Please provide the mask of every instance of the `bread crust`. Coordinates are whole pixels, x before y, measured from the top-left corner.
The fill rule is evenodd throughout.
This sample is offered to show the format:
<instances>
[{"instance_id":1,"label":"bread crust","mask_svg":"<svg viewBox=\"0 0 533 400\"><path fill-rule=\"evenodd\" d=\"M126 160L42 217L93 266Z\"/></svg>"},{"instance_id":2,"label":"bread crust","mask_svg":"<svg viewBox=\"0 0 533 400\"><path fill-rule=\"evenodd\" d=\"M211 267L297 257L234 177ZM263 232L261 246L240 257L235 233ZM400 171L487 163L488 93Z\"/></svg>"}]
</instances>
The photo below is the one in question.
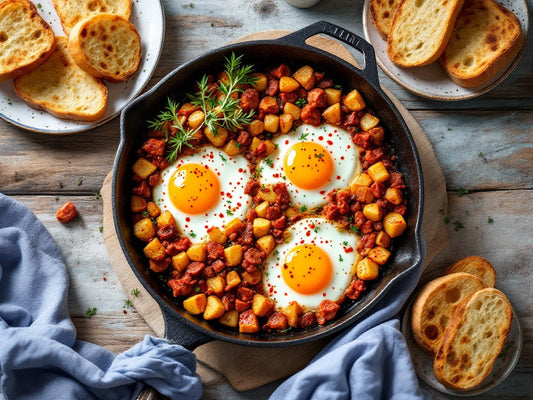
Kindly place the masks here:
<instances>
[{"instance_id":1,"label":"bread crust","mask_svg":"<svg viewBox=\"0 0 533 400\"><path fill-rule=\"evenodd\" d=\"M464 272L469 273L481 279L485 287L494 287L496 279L496 273L494 268L490 262L479 256L473 256L466 257L448 266L444 272L444 274L448 274L458 272Z\"/></svg>"},{"instance_id":2,"label":"bread crust","mask_svg":"<svg viewBox=\"0 0 533 400\"><path fill-rule=\"evenodd\" d=\"M370 0L369 9L372 21L378 31L382 37L386 40L389 34L395 14L402 1L403 0Z\"/></svg>"}]
</instances>

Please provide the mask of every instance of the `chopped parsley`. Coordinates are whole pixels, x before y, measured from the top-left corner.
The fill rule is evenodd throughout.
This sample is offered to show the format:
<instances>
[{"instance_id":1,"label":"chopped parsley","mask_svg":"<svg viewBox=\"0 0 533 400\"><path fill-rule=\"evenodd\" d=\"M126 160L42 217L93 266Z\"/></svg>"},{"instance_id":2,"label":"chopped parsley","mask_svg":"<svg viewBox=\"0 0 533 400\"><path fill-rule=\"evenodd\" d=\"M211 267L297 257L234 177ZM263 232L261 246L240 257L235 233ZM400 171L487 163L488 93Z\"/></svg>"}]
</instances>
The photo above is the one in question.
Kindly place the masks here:
<instances>
[{"instance_id":1,"label":"chopped parsley","mask_svg":"<svg viewBox=\"0 0 533 400\"><path fill-rule=\"evenodd\" d=\"M350 231L353 233L357 233L358 235L363 236L363 234L359 228L355 225L351 225L350 227Z\"/></svg>"},{"instance_id":2,"label":"chopped parsley","mask_svg":"<svg viewBox=\"0 0 533 400\"><path fill-rule=\"evenodd\" d=\"M310 133L302 133L302 134L299 138L299 140L303 140L301 141L307 140L307 138L309 134Z\"/></svg>"},{"instance_id":3,"label":"chopped parsley","mask_svg":"<svg viewBox=\"0 0 533 400\"><path fill-rule=\"evenodd\" d=\"M341 255L339 253L339 262L343 262L344 261Z\"/></svg>"},{"instance_id":4,"label":"chopped parsley","mask_svg":"<svg viewBox=\"0 0 533 400\"><path fill-rule=\"evenodd\" d=\"M487 223L491 224L495 221L489 216L487 220Z\"/></svg>"},{"instance_id":5,"label":"chopped parsley","mask_svg":"<svg viewBox=\"0 0 533 400\"><path fill-rule=\"evenodd\" d=\"M453 222L454 226L455 226L454 230L457 231L458 231L464 228L464 225L459 221L457 220Z\"/></svg>"},{"instance_id":6,"label":"chopped parsley","mask_svg":"<svg viewBox=\"0 0 533 400\"><path fill-rule=\"evenodd\" d=\"M299 98L295 103L295 105L301 108L305 105L307 104L307 100L304 98Z\"/></svg>"},{"instance_id":7,"label":"chopped parsley","mask_svg":"<svg viewBox=\"0 0 533 400\"><path fill-rule=\"evenodd\" d=\"M94 193L93 191L96 200L100 199L100 195L99 193L95 191Z\"/></svg>"},{"instance_id":8,"label":"chopped parsley","mask_svg":"<svg viewBox=\"0 0 533 400\"><path fill-rule=\"evenodd\" d=\"M221 154L219 154L219 155L223 162L227 162L227 159Z\"/></svg>"},{"instance_id":9,"label":"chopped parsley","mask_svg":"<svg viewBox=\"0 0 533 400\"><path fill-rule=\"evenodd\" d=\"M273 163L273 161L269 158L268 157L265 159L265 163L266 162L268 166L272 167Z\"/></svg>"},{"instance_id":10,"label":"chopped parsley","mask_svg":"<svg viewBox=\"0 0 533 400\"><path fill-rule=\"evenodd\" d=\"M348 242L347 241L343 241L343 244L346 248L348 246Z\"/></svg>"},{"instance_id":11,"label":"chopped parsley","mask_svg":"<svg viewBox=\"0 0 533 400\"><path fill-rule=\"evenodd\" d=\"M342 89L342 85L338 84L337 84L333 86L335 90L336 89L338 90Z\"/></svg>"},{"instance_id":12,"label":"chopped parsley","mask_svg":"<svg viewBox=\"0 0 533 400\"><path fill-rule=\"evenodd\" d=\"M89 307L86 312L87 317L90 318L94 315L96 314L97 308L95 307Z\"/></svg>"},{"instance_id":13,"label":"chopped parsley","mask_svg":"<svg viewBox=\"0 0 533 400\"><path fill-rule=\"evenodd\" d=\"M458 196L461 196L469 193L469 190L468 189L460 188L458 190Z\"/></svg>"},{"instance_id":14,"label":"chopped parsley","mask_svg":"<svg viewBox=\"0 0 533 400\"><path fill-rule=\"evenodd\" d=\"M64 188L64 186L62 182L59 182L59 186L60 188Z\"/></svg>"},{"instance_id":15,"label":"chopped parsley","mask_svg":"<svg viewBox=\"0 0 533 400\"><path fill-rule=\"evenodd\" d=\"M133 290L132 288L131 294L132 296L137 297L138 297L138 296L140 292L138 288L134 288Z\"/></svg>"},{"instance_id":16,"label":"chopped parsley","mask_svg":"<svg viewBox=\"0 0 533 400\"><path fill-rule=\"evenodd\" d=\"M315 154L315 157L320 159L323 158L324 154L322 153L318 153L320 154Z\"/></svg>"},{"instance_id":17,"label":"chopped parsley","mask_svg":"<svg viewBox=\"0 0 533 400\"><path fill-rule=\"evenodd\" d=\"M482 152L479 152L478 155L479 158L482 159L483 162L488 163L488 160Z\"/></svg>"},{"instance_id":18,"label":"chopped parsley","mask_svg":"<svg viewBox=\"0 0 533 400\"><path fill-rule=\"evenodd\" d=\"M81 186L83 182L83 178L79 178L78 181L78 186Z\"/></svg>"},{"instance_id":19,"label":"chopped parsley","mask_svg":"<svg viewBox=\"0 0 533 400\"><path fill-rule=\"evenodd\" d=\"M130 308L132 307L132 303L130 299L126 299L128 300L125 300L123 308Z\"/></svg>"},{"instance_id":20,"label":"chopped parsley","mask_svg":"<svg viewBox=\"0 0 533 400\"><path fill-rule=\"evenodd\" d=\"M226 212L226 213L228 216L232 216L233 215L233 211L232 213L231 209L227 209Z\"/></svg>"},{"instance_id":21,"label":"chopped parsley","mask_svg":"<svg viewBox=\"0 0 533 400\"><path fill-rule=\"evenodd\" d=\"M103 226L100 226L99 229L100 233L103 233Z\"/></svg>"},{"instance_id":22,"label":"chopped parsley","mask_svg":"<svg viewBox=\"0 0 533 400\"><path fill-rule=\"evenodd\" d=\"M301 206L300 210L301 212L305 212L307 210L307 206L306 205L302 205L304 206Z\"/></svg>"},{"instance_id":23,"label":"chopped parsley","mask_svg":"<svg viewBox=\"0 0 533 400\"><path fill-rule=\"evenodd\" d=\"M197 236L196 233L192 232L190 234L191 237L195 238Z\"/></svg>"},{"instance_id":24,"label":"chopped parsley","mask_svg":"<svg viewBox=\"0 0 533 400\"><path fill-rule=\"evenodd\" d=\"M237 148L241 148L241 143L237 142L236 145Z\"/></svg>"}]
</instances>

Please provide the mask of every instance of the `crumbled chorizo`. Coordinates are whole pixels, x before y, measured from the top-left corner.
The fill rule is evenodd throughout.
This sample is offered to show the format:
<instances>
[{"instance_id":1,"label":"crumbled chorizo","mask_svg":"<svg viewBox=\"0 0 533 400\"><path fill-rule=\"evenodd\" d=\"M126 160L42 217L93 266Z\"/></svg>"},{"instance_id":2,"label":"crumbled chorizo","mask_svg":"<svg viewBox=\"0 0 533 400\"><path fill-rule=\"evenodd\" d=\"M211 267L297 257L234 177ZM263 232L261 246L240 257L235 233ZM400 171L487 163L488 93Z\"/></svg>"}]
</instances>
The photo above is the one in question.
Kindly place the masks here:
<instances>
[{"instance_id":1,"label":"crumbled chorizo","mask_svg":"<svg viewBox=\"0 0 533 400\"><path fill-rule=\"evenodd\" d=\"M327 96L324 90L320 88L316 88L311 90L307 93L307 103L310 107L315 108L322 108L327 106Z\"/></svg>"},{"instance_id":2,"label":"crumbled chorizo","mask_svg":"<svg viewBox=\"0 0 533 400\"><path fill-rule=\"evenodd\" d=\"M328 321L334 319L336 315L340 308L340 306L334 302L330 300L325 299L320 303L316 313L316 317L318 325L324 325Z\"/></svg>"},{"instance_id":3,"label":"crumbled chorizo","mask_svg":"<svg viewBox=\"0 0 533 400\"><path fill-rule=\"evenodd\" d=\"M306 104L302 109L300 117L303 122L314 126L318 126L322 123L321 118L321 114L319 110L310 106L309 104Z\"/></svg>"},{"instance_id":4,"label":"crumbled chorizo","mask_svg":"<svg viewBox=\"0 0 533 400\"><path fill-rule=\"evenodd\" d=\"M248 88L243 92L241 97L240 100L240 105L243 110L243 111L248 112L257 108L259 104L259 94L257 90L253 88Z\"/></svg>"},{"instance_id":5,"label":"crumbled chorizo","mask_svg":"<svg viewBox=\"0 0 533 400\"><path fill-rule=\"evenodd\" d=\"M75 206L72 202L67 202L61 206L58 210L56 214L56 217L59 222L64 223L72 221L76 216L77 214L77 210Z\"/></svg>"}]
</instances>

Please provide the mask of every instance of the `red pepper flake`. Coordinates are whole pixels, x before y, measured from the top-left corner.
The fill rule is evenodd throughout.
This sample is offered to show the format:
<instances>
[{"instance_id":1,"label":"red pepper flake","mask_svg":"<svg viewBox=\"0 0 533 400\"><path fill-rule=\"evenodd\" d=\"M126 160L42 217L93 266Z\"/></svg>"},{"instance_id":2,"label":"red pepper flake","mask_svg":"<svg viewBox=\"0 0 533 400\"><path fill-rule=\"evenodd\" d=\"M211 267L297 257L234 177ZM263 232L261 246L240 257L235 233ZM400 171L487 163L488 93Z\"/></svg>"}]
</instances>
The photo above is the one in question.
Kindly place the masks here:
<instances>
[{"instance_id":1,"label":"red pepper flake","mask_svg":"<svg viewBox=\"0 0 533 400\"><path fill-rule=\"evenodd\" d=\"M318 138L320 141L324 140L324 137L323 136L319 136Z\"/></svg>"},{"instance_id":2,"label":"red pepper flake","mask_svg":"<svg viewBox=\"0 0 533 400\"><path fill-rule=\"evenodd\" d=\"M330 140L329 141L328 139L327 144L331 146L333 145L333 142Z\"/></svg>"},{"instance_id":3,"label":"red pepper flake","mask_svg":"<svg viewBox=\"0 0 533 400\"><path fill-rule=\"evenodd\" d=\"M353 252L353 247L349 247L347 248L345 247L344 249L345 253L349 253Z\"/></svg>"},{"instance_id":4,"label":"red pepper flake","mask_svg":"<svg viewBox=\"0 0 533 400\"><path fill-rule=\"evenodd\" d=\"M123 310L123 314L127 314L127 312L124 308Z\"/></svg>"}]
</instances>

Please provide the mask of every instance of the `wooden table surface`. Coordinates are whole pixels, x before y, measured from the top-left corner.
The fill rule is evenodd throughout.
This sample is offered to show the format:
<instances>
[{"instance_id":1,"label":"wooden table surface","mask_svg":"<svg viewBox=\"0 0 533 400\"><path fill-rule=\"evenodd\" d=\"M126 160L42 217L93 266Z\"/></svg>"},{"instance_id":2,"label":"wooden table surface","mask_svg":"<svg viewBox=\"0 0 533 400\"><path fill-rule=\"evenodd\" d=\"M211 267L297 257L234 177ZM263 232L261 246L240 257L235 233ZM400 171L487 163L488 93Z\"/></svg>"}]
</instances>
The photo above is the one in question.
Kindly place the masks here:
<instances>
[{"instance_id":1,"label":"wooden table surface","mask_svg":"<svg viewBox=\"0 0 533 400\"><path fill-rule=\"evenodd\" d=\"M504 382L486 394L473 398L494 399L531 399L533 391L533 260L533 44L530 38L521 62L510 76L497 88L475 99L455 102L438 102L416 96L403 89L380 71L380 83L406 106L428 135L445 175L449 202L448 225L450 244L434 261L425 274L433 277L450 263L466 255L479 254L492 262L498 272L497 287L507 294L518 315L524 331L524 345L518 365ZM63 255L70 277L69 308L80 338L101 345L116 353L126 350L151 332L142 318L124 302L127 298L108 259L102 233L102 202L99 192L106 174L111 170L119 138L119 119L115 119L91 131L68 136L52 136L25 131L0 120L0 191L26 204L48 228ZM177 66L209 50L253 32L278 29L299 29L319 20L327 20L363 36L362 16L363 0L324 0L311 9L297 9L280 0L206 0L189 2L165 0L166 34L161 59L150 83L149 88ZM204 383L204 399L266 399L278 382L244 393L235 392L217 373L211 373ZM71 224L59 224L55 218L57 207L67 201L74 201L79 211L80 217ZM97 308L96 314L89 319L86 314L87 308ZM437 399L453 398L432 391ZM528 2L530 16L533 5Z\"/></svg>"}]
</instances>

